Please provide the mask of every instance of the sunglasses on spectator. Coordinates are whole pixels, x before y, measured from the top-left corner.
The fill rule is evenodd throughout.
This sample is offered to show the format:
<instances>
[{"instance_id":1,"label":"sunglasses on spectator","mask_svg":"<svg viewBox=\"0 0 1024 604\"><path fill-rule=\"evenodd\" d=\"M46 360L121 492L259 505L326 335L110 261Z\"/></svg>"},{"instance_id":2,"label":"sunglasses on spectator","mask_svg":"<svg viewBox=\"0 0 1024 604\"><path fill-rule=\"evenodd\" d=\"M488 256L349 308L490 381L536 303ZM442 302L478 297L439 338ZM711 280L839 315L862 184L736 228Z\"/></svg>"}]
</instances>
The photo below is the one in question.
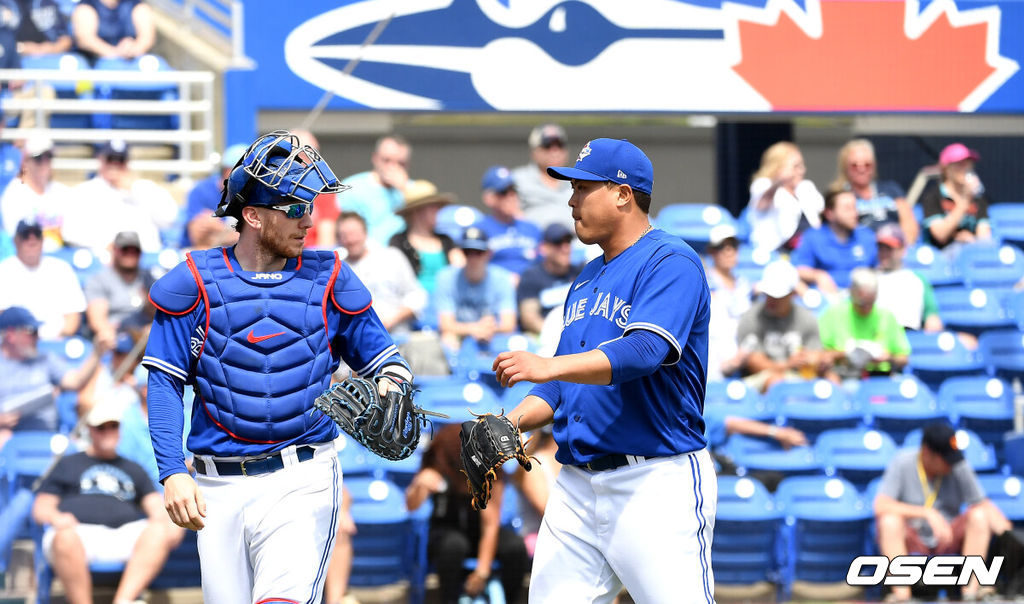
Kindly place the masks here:
<instances>
[{"instance_id":1,"label":"sunglasses on spectator","mask_svg":"<svg viewBox=\"0 0 1024 604\"><path fill-rule=\"evenodd\" d=\"M481 256L487 253L483 250L469 249L463 249L463 253L468 257L473 256Z\"/></svg>"},{"instance_id":2,"label":"sunglasses on spectator","mask_svg":"<svg viewBox=\"0 0 1024 604\"><path fill-rule=\"evenodd\" d=\"M23 326L14 328L14 330L22 332L34 337L38 335L38 329L35 327Z\"/></svg>"},{"instance_id":3,"label":"sunglasses on spectator","mask_svg":"<svg viewBox=\"0 0 1024 604\"><path fill-rule=\"evenodd\" d=\"M132 255L141 255L141 249L137 247L133 246L127 246L118 248L119 252L123 254Z\"/></svg>"},{"instance_id":4,"label":"sunglasses on spectator","mask_svg":"<svg viewBox=\"0 0 1024 604\"><path fill-rule=\"evenodd\" d=\"M874 166L874 162L851 162L847 165L852 168L870 168Z\"/></svg>"},{"instance_id":5,"label":"sunglasses on spectator","mask_svg":"<svg viewBox=\"0 0 1024 604\"><path fill-rule=\"evenodd\" d=\"M564 148L564 143L557 141L552 141L542 144L541 148L547 149L556 148Z\"/></svg>"},{"instance_id":6,"label":"sunglasses on spectator","mask_svg":"<svg viewBox=\"0 0 1024 604\"><path fill-rule=\"evenodd\" d=\"M303 218L307 213L311 215L313 210L313 202L304 202L284 205L269 206L273 209L284 212L287 218L294 219Z\"/></svg>"},{"instance_id":7,"label":"sunglasses on spectator","mask_svg":"<svg viewBox=\"0 0 1024 604\"><path fill-rule=\"evenodd\" d=\"M103 431L114 430L119 429L119 422L110 421L112 422L106 422L97 426L93 426L94 430Z\"/></svg>"},{"instance_id":8,"label":"sunglasses on spectator","mask_svg":"<svg viewBox=\"0 0 1024 604\"><path fill-rule=\"evenodd\" d=\"M44 161L49 161L53 159L53 154L50 152L45 152L41 154L30 158L35 162L40 163Z\"/></svg>"}]
</instances>

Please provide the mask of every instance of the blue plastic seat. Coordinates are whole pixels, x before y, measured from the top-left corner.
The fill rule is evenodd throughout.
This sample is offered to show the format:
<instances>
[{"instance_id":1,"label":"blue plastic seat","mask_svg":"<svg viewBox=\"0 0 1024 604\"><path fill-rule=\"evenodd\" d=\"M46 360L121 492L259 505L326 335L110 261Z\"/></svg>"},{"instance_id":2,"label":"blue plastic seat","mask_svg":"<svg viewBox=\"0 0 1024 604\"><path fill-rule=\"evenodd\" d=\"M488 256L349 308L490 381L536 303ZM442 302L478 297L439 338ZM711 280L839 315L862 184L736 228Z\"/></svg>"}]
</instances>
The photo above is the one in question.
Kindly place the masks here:
<instances>
[{"instance_id":1,"label":"blue plastic seat","mask_svg":"<svg viewBox=\"0 0 1024 604\"><path fill-rule=\"evenodd\" d=\"M988 288L1011 287L1024 277L1024 253L1012 245L997 245L993 243L977 243L962 247L957 258L958 268L967 286L973 288Z\"/></svg>"},{"instance_id":2,"label":"blue plastic seat","mask_svg":"<svg viewBox=\"0 0 1024 604\"><path fill-rule=\"evenodd\" d=\"M816 453L825 465L827 473L835 473L849 481L859 489L864 490L872 480L880 476L899 447L889 434L872 429L860 428L828 430L820 434L815 444Z\"/></svg>"},{"instance_id":3,"label":"blue plastic seat","mask_svg":"<svg viewBox=\"0 0 1024 604\"><path fill-rule=\"evenodd\" d=\"M760 482L750 477L722 476L718 479L718 503L711 560L716 584L747 585L762 582L777 583L779 562L776 550L777 536L782 520L782 514L775 504L774 498Z\"/></svg>"},{"instance_id":4,"label":"blue plastic seat","mask_svg":"<svg viewBox=\"0 0 1024 604\"><path fill-rule=\"evenodd\" d=\"M708 242L711 229L720 224L726 224L736 227L736 221L726 209L716 204L700 204L678 203L664 206L657 215L653 226L680 237L688 243L700 254L704 252Z\"/></svg>"},{"instance_id":5,"label":"blue plastic seat","mask_svg":"<svg viewBox=\"0 0 1024 604\"><path fill-rule=\"evenodd\" d=\"M809 440L813 441L818 434L831 428L854 427L861 424L863 415L859 402L851 398L845 391L826 380L815 380L811 381L788 381L776 383L766 392L766 398L779 417L787 425L798 429L806 433Z\"/></svg>"},{"instance_id":6,"label":"blue plastic seat","mask_svg":"<svg viewBox=\"0 0 1024 604\"><path fill-rule=\"evenodd\" d=\"M155 100L167 101L179 99L177 85L170 82L139 82L126 80L118 82L97 82L95 93L97 98L117 100ZM174 112L162 115L116 114L95 114L93 118L93 126L99 128L132 129L177 129L180 118ZM149 73L175 71L162 57L150 54L133 59L109 58L99 58L95 65L96 70L104 70Z\"/></svg>"},{"instance_id":7,"label":"blue plastic seat","mask_svg":"<svg viewBox=\"0 0 1024 604\"><path fill-rule=\"evenodd\" d=\"M982 376L950 378L943 383L938 393L939 401L957 420L957 426L976 432L984 442L991 444L995 448L998 459L1003 460L1003 435L1013 429L1013 418L1014 412L1013 399L1014 395L1012 387L1002 379Z\"/></svg>"},{"instance_id":8,"label":"blue plastic seat","mask_svg":"<svg viewBox=\"0 0 1024 604\"><path fill-rule=\"evenodd\" d=\"M979 350L983 359L991 374L1008 379L1020 378L1024 379L1024 333L1016 329L1007 329L984 332L979 338Z\"/></svg>"},{"instance_id":9,"label":"blue plastic seat","mask_svg":"<svg viewBox=\"0 0 1024 604\"><path fill-rule=\"evenodd\" d=\"M418 405L426 409L440 412L451 416L448 420L432 418L432 421L443 423L459 423L471 419L474 413L498 412L502 407L492 389L482 383L455 377L450 377L446 379L433 380L420 384L421 391L416 399Z\"/></svg>"},{"instance_id":10,"label":"blue plastic seat","mask_svg":"<svg viewBox=\"0 0 1024 604\"><path fill-rule=\"evenodd\" d=\"M738 434L733 434L728 439L722 450L736 465L740 474L755 471L777 471L788 475L819 474L823 472L823 467L812 448L808 446L793 447L789 449L782 448L777 441Z\"/></svg>"},{"instance_id":11,"label":"blue plastic seat","mask_svg":"<svg viewBox=\"0 0 1024 604\"><path fill-rule=\"evenodd\" d=\"M961 428L956 431L957 446L962 452L966 461L977 473L995 471L998 466L995 453L992 445L985 443L981 437L972 431ZM903 448L917 448L921 446L922 429L918 428L908 433L903 443Z\"/></svg>"},{"instance_id":12,"label":"blue plastic seat","mask_svg":"<svg viewBox=\"0 0 1024 604\"><path fill-rule=\"evenodd\" d=\"M943 381L954 376L983 375L986 367L976 352L968 350L953 332L930 333L919 331L907 331L907 336L911 349L908 361L908 370L933 390L937 390Z\"/></svg>"},{"instance_id":13,"label":"blue plastic seat","mask_svg":"<svg viewBox=\"0 0 1024 604\"><path fill-rule=\"evenodd\" d=\"M22 57L22 68L27 69L74 71L89 68L89 64L85 57L77 53L64 53L33 56L26 55ZM49 83L54 89L57 99L94 99L94 91L92 85L82 85L78 82L73 80L62 80ZM49 120L49 128L92 128L92 114L51 113Z\"/></svg>"},{"instance_id":14,"label":"blue plastic seat","mask_svg":"<svg viewBox=\"0 0 1024 604\"><path fill-rule=\"evenodd\" d=\"M772 420L775 416L775 411L771 406L770 402L765 400L760 393L749 387L742 380L728 380L726 381L709 382L706 387L704 407L706 411L764 421Z\"/></svg>"},{"instance_id":15,"label":"blue plastic seat","mask_svg":"<svg viewBox=\"0 0 1024 604\"><path fill-rule=\"evenodd\" d=\"M941 288L960 285L963 281L955 265L948 260L946 256L930 245L922 244L907 249L904 258L904 266L917 272L923 276L936 288Z\"/></svg>"},{"instance_id":16,"label":"blue plastic seat","mask_svg":"<svg viewBox=\"0 0 1024 604\"><path fill-rule=\"evenodd\" d=\"M781 533L784 548L787 554L784 575L787 585L796 580L818 583L833 583L845 581L851 558L859 553L867 551L869 546L869 528L872 517L871 506L865 502L853 484L841 478L821 476L798 476L782 479L775 493L776 502L785 515L785 524Z\"/></svg>"},{"instance_id":17,"label":"blue plastic seat","mask_svg":"<svg viewBox=\"0 0 1024 604\"><path fill-rule=\"evenodd\" d=\"M946 328L953 331L963 331L977 335L989 330L1012 327L1016 324L1009 316L999 297L994 291L976 288L949 287L935 290L935 296L940 316Z\"/></svg>"},{"instance_id":18,"label":"blue plastic seat","mask_svg":"<svg viewBox=\"0 0 1024 604\"><path fill-rule=\"evenodd\" d=\"M1015 321L1018 328L1024 331L1024 290L1019 291L1014 291L1010 293L1003 298L1003 303L1009 316Z\"/></svg>"},{"instance_id":19,"label":"blue plastic seat","mask_svg":"<svg viewBox=\"0 0 1024 604\"><path fill-rule=\"evenodd\" d=\"M779 253L762 248L755 248L749 245L740 245L738 250L737 263L734 269L734 273L737 277L742 276L746 277L750 283L754 284L761 280L763 273L764 267L771 262L779 258Z\"/></svg>"},{"instance_id":20,"label":"blue plastic seat","mask_svg":"<svg viewBox=\"0 0 1024 604\"><path fill-rule=\"evenodd\" d=\"M888 433L898 442L903 440L908 432L930 421L948 418L948 412L922 382L913 376L897 376L889 377L885 376L871 377L861 380L856 396L860 403L870 426Z\"/></svg>"},{"instance_id":21,"label":"blue plastic seat","mask_svg":"<svg viewBox=\"0 0 1024 604\"><path fill-rule=\"evenodd\" d=\"M1003 513L1013 523L1024 521L1024 478L1016 475L994 474L978 474L978 479L987 496Z\"/></svg>"},{"instance_id":22,"label":"blue plastic seat","mask_svg":"<svg viewBox=\"0 0 1024 604\"><path fill-rule=\"evenodd\" d=\"M400 488L390 481L361 477L344 480L353 498L352 515L357 528L356 534L352 536L353 558L350 585L362 587L389 585L408 579L411 565L413 531L410 517L404 505L404 497Z\"/></svg>"},{"instance_id":23,"label":"blue plastic seat","mask_svg":"<svg viewBox=\"0 0 1024 604\"><path fill-rule=\"evenodd\" d=\"M464 230L468 227L478 223L483 219L484 215L480 210L470 205L456 204L451 204L441 208L437 215L436 232L447 235L457 242L461 240Z\"/></svg>"},{"instance_id":24,"label":"blue plastic seat","mask_svg":"<svg viewBox=\"0 0 1024 604\"><path fill-rule=\"evenodd\" d=\"M988 213L994 236L998 239L1024 249L1024 202L1001 202L988 206Z\"/></svg>"}]
</instances>

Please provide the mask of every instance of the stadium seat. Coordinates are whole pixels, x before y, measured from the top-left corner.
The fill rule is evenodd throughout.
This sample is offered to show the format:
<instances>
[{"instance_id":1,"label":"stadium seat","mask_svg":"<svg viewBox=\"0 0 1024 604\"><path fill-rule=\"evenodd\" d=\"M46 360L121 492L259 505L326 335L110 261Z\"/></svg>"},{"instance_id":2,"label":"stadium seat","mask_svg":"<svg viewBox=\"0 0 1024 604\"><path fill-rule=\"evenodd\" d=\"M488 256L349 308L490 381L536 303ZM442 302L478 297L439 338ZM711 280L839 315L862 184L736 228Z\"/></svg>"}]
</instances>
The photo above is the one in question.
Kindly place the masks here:
<instances>
[{"instance_id":1,"label":"stadium seat","mask_svg":"<svg viewBox=\"0 0 1024 604\"><path fill-rule=\"evenodd\" d=\"M962 376L981 375L985 373L985 366L977 353L967 349L954 333L947 331L936 333L931 333L920 331L906 331L911 350L908 361L908 370L933 390L937 390L944 380L953 376Z\"/></svg>"},{"instance_id":2,"label":"stadium seat","mask_svg":"<svg viewBox=\"0 0 1024 604\"><path fill-rule=\"evenodd\" d=\"M749 388L742 380L728 380L707 383L706 390L704 408L725 415L730 415L765 421L773 420L775 416L775 411L768 402L755 389Z\"/></svg>"},{"instance_id":3,"label":"stadium seat","mask_svg":"<svg viewBox=\"0 0 1024 604\"><path fill-rule=\"evenodd\" d=\"M933 247L926 244L922 244L914 247L908 248L904 257L904 266L917 272L923 276L936 288L962 285L962 279L955 266L941 253Z\"/></svg>"},{"instance_id":4,"label":"stadium seat","mask_svg":"<svg viewBox=\"0 0 1024 604\"><path fill-rule=\"evenodd\" d=\"M150 589L168 589L194 587L201 587L201 576L200 561L197 546L197 532L188 530L179 546L171 551L161 571L150 584Z\"/></svg>"},{"instance_id":5,"label":"stadium seat","mask_svg":"<svg viewBox=\"0 0 1024 604\"><path fill-rule=\"evenodd\" d=\"M998 465L993 447L983 441L981 437L972 431L961 428L956 431L957 446L963 453L965 459L977 473L995 471ZM903 448L916 448L920 447L922 435L922 429L915 429L908 433L903 443Z\"/></svg>"},{"instance_id":6,"label":"stadium seat","mask_svg":"<svg viewBox=\"0 0 1024 604\"><path fill-rule=\"evenodd\" d=\"M984 332L979 338L979 349L983 360L991 374L1011 380L1015 378L1024 379L1024 333L1015 329L1007 329Z\"/></svg>"},{"instance_id":7,"label":"stadium seat","mask_svg":"<svg viewBox=\"0 0 1024 604\"><path fill-rule=\"evenodd\" d=\"M441 208L437 215L436 232L447 235L457 242L461 240L463 232L466 228L481 221L485 215L480 210L472 206L459 204L451 204Z\"/></svg>"},{"instance_id":8,"label":"stadium seat","mask_svg":"<svg viewBox=\"0 0 1024 604\"><path fill-rule=\"evenodd\" d=\"M978 335L987 330L1011 327L1015 325L1003 306L999 297L994 291L977 288L948 287L934 290L940 317L946 328L952 331L962 331Z\"/></svg>"},{"instance_id":9,"label":"stadium seat","mask_svg":"<svg viewBox=\"0 0 1024 604\"><path fill-rule=\"evenodd\" d=\"M988 209L989 219L992 226L994 236L998 239L1024 249L1024 202L1003 202L991 205Z\"/></svg>"},{"instance_id":10,"label":"stadium seat","mask_svg":"<svg viewBox=\"0 0 1024 604\"><path fill-rule=\"evenodd\" d=\"M738 251L737 264L734 270L734 274L738 277L742 276L747 278L751 284L755 284L760 281L763 273L764 267L771 262L779 258L779 253L762 248L755 248L749 245L740 245Z\"/></svg>"},{"instance_id":11,"label":"stadium seat","mask_svg":"<svg viewBox=\"0 0 1024 604\"><path fill-rule=\"evenodd\" d=\"M810 446L802 446L783 449L777 441L738 434L732 434L728 439L722 450L736 465L738 474L756 471L764 471L781 472L787 475L818 474L822 473L823 467Z\"/></svg>"},{"instance_id":12,"label":"stadium seat","mask_svg":"<svg viewBox=\"0 0 1024 604\"><path fill-rule=\"evenodd\" d=\"M1009 316L1016 322L1018 329L1024 331L1024 290L1019 291L1013 291L1003 298L1003 303Z\"/></svg>"},{"instance_id":13,"label":"stadium seat","mask_svg":"<svg viewBox=\"0 0 1024 604\"><path fill-rule=\"evenodd\" d=\"M780 422L805 432L809 440L813 441L819 433L832 428L854 427L861 424L863 415L858 402L854 400L843 390L826 380L814 380L812 381L788 381L776 383L766 392L766 399L777 414Z\"/></svg>"},{"instance_id":14,"label":"stadium seat","mask_svg":"<svg viewBox=\"0 0 1024 604\"><path fill-rule=\"evenodd\" d=\"M495 412L500 410L500 404L493 390L478 382L452 376L446 379L433 380L422 383L420 393L417 397L417 404L423 408L449 415L450 419L432 419L432 421L446 423L459 423L473 418L473 412L478 413Z\"/></svg>"},{"instance_id":15,"label":"stadium seat","mask_svg":"<svg viewBox=\"0 0 1024 604\"><path fill-rule=\"evenodd\" d=\"M92 350L92 342L78 336L73 336L69 338L54 340L39 340L39 350L43 352L54 354L73 367L79 367L86 359Z\"/></svg>"},{"instance_id":16,"label":"stadium seat","mask_svg":"<svg viewBox=\"0 0 1024 604\"><path fill-rule=\"evenodd\" d=\"M344 481L353 497L352 516L358 531L352 536L353 558L350 585L361 587L389 585L409 578L412 537L412 528L401 489L389 481L358 477Z\"/></svg>"},{"instance_id":17,"label":"stadium seat","mask_svg":"<svg viewBox=\"0 0 1024 604\"><path fill-rule=\"evenodd\" d=\"M997 459L1003 460L1003 438L1005 433L1012 430L1014 409L1013 402L1014 394L1011 385L1001 379L982 376L975 377L956 377L946 380L939 389L938 396L940 402L956 420L960 427L976 432L984 442L990 444L995 448Z\"/></svg>"},{"instance_id":18,"label":"stadium seat","mask_svg":"<svg viewBox=\"0 0 1024 604\"><path fill-rule=\"evenodd\" d=\"M89 64L85 57L77 53L64 53L33 56L26 55L22 57L22 68L27 69L74 71L89 68ZM53 87L57 99L94 99L94 91L91 83L68 80L54 81L48 84ZM51 113L49 120L49 128L92 128L92 114Z\"/></svg>"},{"instance_id":19,"label":"stadium seat","mask_svg":"<svg viewBox=\"0 0 1024 604\"><path fill-rule=\"evenodd\" d=\"M828 430L820 434L815 444L816 453L823 463L828 474L834 473L848 480L859 489L864 490L873 479L881 476L898 447L895 441L888 434L873 429L859 428Z\"/></svg>"},{"instance_id":20,"label":"stadium seat","mask_svg":"<svg viewBox=\"0 0 1024 604\"><path fill-rule=\"evenodd\" d=\"M179 99L177 85L169 82L142 82L126 80L119 82L97 82L95 91L96 97L101 99L124 100L157 100L166 101ZM179 117L174 113L153 115L127 114L94 114L93 119L93 126L97 128L136 129L174 129L178 127ZM156 55L148 54L132 59L112 58L104 57L96 61L95 68L99 70L151 73L174 71L165 59Z\"/></svg>"},{"instance_id":21,"label":"stadium seat","mask_svg":"<svg viewBox=\"0 0 1024 604\"><path fill-rule=\"evenodd\" d=\"M978 479L987 496L1007 517L1010 521L1015 523L1024 521L1024 478L1016 475L994 474L979 474Z\"/></svg>"},{"instance_id":22,"label":"stadium seat","mask_svg":"<svg viewBox=\"0 0 1024 604\"><path fill-rule=\"evenodd\" d=\"M384 478L384 471L373 459L375 455L371 453L362 445L347 434L343 434L336 442L341 468L346 485L350 477L367 477Z\"/></svg>"},{"instance_id":23,"label":"stadium seat","mask_svg":"<svg viewBox=\"0 0 1024 604\"><path fill-rule=\"evenodd\" d=\"M1004 457L1006 464L1011 473L1019 475L1024 475L1024 433L1018 432L1006 433L1003 440Z\"/></svg>"},{"instance_id":24,"label":"stadium seat","mask_svg":"<svg viewBox=\"0 0 1024 604\"><path fill-rule=\"evenodd\" d=\"M852 484L842 478L821 476L799 476L782 479L775 494L776 501L786 518L781 534L782 544L787 555L784 576L787 585L796 580L814 583L839 583L845 581L852 557L868 550L870 538L869 527L872 517L871 506L866 503Z\"/></svg>"},{"instance_id":25,"label":"stadium seat","mask_svg":"<svg viewBox=\"0 0 1024 604\"><path fill-rule=\"evenodd\" d=\"M63 452L68 442L67 437L49 431L20 431L13 434L0 450L0 479L3 487L0 491L0 502L7 503L18 489L31 488L35 480L45 472L50 465L55 452Z\"/></svg>"},{"instance_id":26,"label":"stadium seat","mask_svg":"<svg viewBox=\"0 0 1024 604\"><path fill-rule=\"evenodd\" d=\"M664 206L657 215L654 221L654 226L669 233L679 236L692 246L698 254L703 254L708 243L711 229L720 224L727 224L736 227L736 221L726 209L716 204L705 204L677 203Z\"/></svg>"},{"instance_id":27,"label":"stadium seat","mask_svg":"<svg viewBox=\"0 0 1024 604\"><path fill-rule=\"evenodd\" d=\"M855 396L860 402L869 424L875 428L887 432L898 442L903 440L908 432L930 421L947 418L948 414L925 385L914 376L876 376L862 380Z\"/></svg>"},{"instance_id":28,"label":"stadium seat","mask_svg":"<svg viewBox=\"0 0 1024 604\"><path fill-rule=\"evenodd\" d=\"M716 585L749 585L763 582L778 583L778 558L776 550L777 536L781 523L782 515L775 505L774 499L762 483L750 477L720 476L718 480L718 503L711 557Z\"/></svg>"},{"instance_id":29,"label":"stadium seat","mask_svg":"<svg viewBox=\"0 0 1024 604\"><path fill-rule=\"evenodd\" d=\"M957 259L958 269L968 288L990 288L1011 287L1024 277L1024 252L1011 245L996 245L992 243L977 243L961 247Z\"/></svg>"}]
</instances>

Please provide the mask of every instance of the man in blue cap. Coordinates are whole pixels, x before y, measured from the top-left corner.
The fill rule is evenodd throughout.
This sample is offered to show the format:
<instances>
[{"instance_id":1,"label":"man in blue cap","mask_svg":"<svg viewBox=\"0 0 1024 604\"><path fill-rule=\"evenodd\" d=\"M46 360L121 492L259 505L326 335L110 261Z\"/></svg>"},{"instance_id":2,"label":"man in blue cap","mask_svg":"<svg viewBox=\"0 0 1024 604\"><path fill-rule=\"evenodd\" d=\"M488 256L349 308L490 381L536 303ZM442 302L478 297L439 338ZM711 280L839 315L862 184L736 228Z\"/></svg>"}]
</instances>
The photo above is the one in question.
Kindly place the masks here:
<instances>
[{"instance_id":1,"label":"man in blue cap","mask_svg":"<svg viewBox=\"0 0 1024 604\"><path fill-rule=\"evenodd\" d=\"M101 357L112 347L111 338L97 337L92 350L77 369L71 369L66 362L52 354L41 354L38 347L38 329L42 324L24 307L15 306L6 309L0 315L0 373L4 376L0 383L0 446L13 431L32 430L57 431L57 412L54 395L56 389L74 391L82 389L99 367Z\"/></svg>"},{"instance_id":2,"label":"man in blue cap","mask_svg":"<svg viewBox=\"0 0 1024 604\"><path fill-rule=\"evenodd\" d=\"M680 585L690 591L685 601L713 602L714 584L710 557L717 497L717 479L704 435L703 403L706 385L710 294L700 258L682 239L652 228L648 217L653 181L653 164L639 148L625 140L593 139L582 148L573 168L548 168L549 175L571 182L570 206L577 236L583 243L599 245L604 254L589 262L573 283L566 301L562 333L554 358L543 358L525 351L503 352L492 363L499 383L508 387L523 381L538 384L507 417L527 432L552 422L562 468L550 495L536 545L530 592L530 602L579 601L607 602L624 586L636 601L680 602Z\"/></svg>"},{"instance_id":3,"label":"man in blue cap","mask_svg":"<svg viewBox=\"0 0 1024 604\"><path fill-rule=\"evenodd\" d=\"M477 226L489 237L489 249L494 253L491 262L517 275L521 274L536 258L538 245L542 233L538 226L521 218L522 212L515 182L509 169L504 166L496 165L487 170L482 179L482 201L490 210L490 214L484 217Z\"/></svg>"},{"instance_id":4,"label":"man in blue cap","mask_svg":"<svg viewBox=\"0 0 1024 604\"><path fill-rule=\"evenodd\" d=\"M183 229L179 246L183 248L206 248L218 245L231 245L238 237L224 219L213 215L222 196L223 187L231 170L246 151L247 145L239 143L227 147L221 155L218 170L205 179L200 181L189 191L186 202L185 215L186 224Z\"/></svg>"},{"instance_id":5,"label":"man in blue cap","mask_svg":"<svg viewBox=\"0 0 1024 604\"><path fill-rule=\"evenodd\" d=\"M520 326L523 331L535 334L541 333L547 315L554 310L561 310L573 281L583 268L581 264L571 264L572 244L575 240L575 234L560 223L551 223L544 231L540 247L541 258L522 273L520 282L517 288L517 301Z\"/></svg>"}]
</instances>

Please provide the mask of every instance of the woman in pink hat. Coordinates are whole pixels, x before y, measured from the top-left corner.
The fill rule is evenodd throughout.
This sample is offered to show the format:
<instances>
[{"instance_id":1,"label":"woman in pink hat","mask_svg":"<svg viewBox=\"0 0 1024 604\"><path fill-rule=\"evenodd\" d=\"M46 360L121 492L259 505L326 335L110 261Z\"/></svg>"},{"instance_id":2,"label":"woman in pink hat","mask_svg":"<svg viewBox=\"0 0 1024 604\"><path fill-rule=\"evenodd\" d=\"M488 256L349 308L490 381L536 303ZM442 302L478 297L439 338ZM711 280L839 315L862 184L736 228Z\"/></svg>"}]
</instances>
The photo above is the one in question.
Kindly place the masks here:
<instances>
[{"instance_id":1,"label":"woman in pink hat","mask_svg":"<svg viewBox=\"0 0 1024 604\"><path fill-rule=\"evenodd\" d=\"M991 239L991 231L987 211L989 203L980 180L975 172L975 163L980 157L977 151L970 149L961 143L953 143L942 150L939 159L941 173L939 182L930 183L922 193L920 200L924 215L923 223L926 242L938 248L945 248L952 243L965 243Z\"/></svg>"}]
</instances>

